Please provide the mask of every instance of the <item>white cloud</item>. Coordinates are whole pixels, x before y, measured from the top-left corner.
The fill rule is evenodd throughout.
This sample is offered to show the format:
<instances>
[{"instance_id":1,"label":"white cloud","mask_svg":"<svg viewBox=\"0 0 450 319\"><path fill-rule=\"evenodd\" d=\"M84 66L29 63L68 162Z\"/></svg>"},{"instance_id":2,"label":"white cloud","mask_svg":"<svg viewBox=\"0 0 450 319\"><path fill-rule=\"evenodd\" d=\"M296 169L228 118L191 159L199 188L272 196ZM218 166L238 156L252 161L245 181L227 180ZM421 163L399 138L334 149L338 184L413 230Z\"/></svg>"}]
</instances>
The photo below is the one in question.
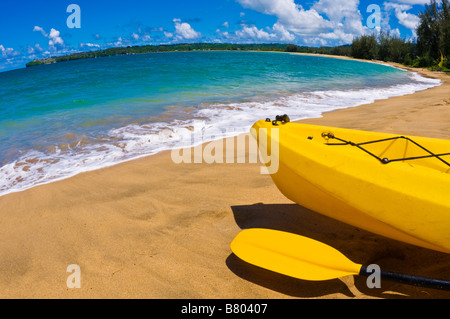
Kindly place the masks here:
<instances>
[{"instance_id":1,"label":"white cloud","mask_svg":"<svg viewBox=\"0 0 450 319\"><path fill-rule=\"evenodd\" d=\"M64 43L63 39L60 36L60 32L57 30L53 28L52 28L48 37L50 38L49 42L49 46L51 47L55 47L57 45L61 45L61 47Z\"/></svg>"},{"instance_id":2,"label":"white cloud","mask_svg":"<svg viewBox=\"0 0 450 319\"><path fill-rule=\"evenodd\" d=\"M400 31L397 27L396 29L390 30L390 35L393 37L397 37L398 39L401 35Z\"/></svg>"},{"instance_id":3,"label":"white cloud","mask_svg":"<svg viewBox=\"0 0 450 319\"><path fill-rule=\"evenodd\" d=\"M294 41L295 39L295 35L291 34L284 26L278 23L275 23L273 27L273 31L277 34L280 41Z\"/></svg>"},{"instance_id":4,"label":"white cloud","mask_svg":"<svg viewBox=\"0 0 450 319\"><path fill-rule=\"evenodd\" d=\"M324 14L333 22L337 23L341 22L349 17L353 18L356 17L361 22L361 16L358 9L359 0L348 0L344 1L328 0L320 0L314 4L312 8L319 12Z\"/></svg>"},{"instance_id":5,"label":"white cloud","mask_svg":"<svg viewBox=\"0 0 450 319\"><path fill-rule=\"evenodd\" d=\"M420 18L417 16L413 14L408 13L403 11L398 11L398 13L396 9L396 16L399 20L399 23L412 30L416 30L420 22Z\"/></svg>"},{"instance_id":6,"label":"white cloud","mask_svg":"<svg viewBox=\"0 0 450 319\"><path fill-rule=\"evenodd\" d=\"M337 29L332 32L318 34L319 38L323 39L325 41L321 41L322 46L327 44L327 40L334 40L339 41L345 43L349 43L353 41L354 35L349 33L345 33L344 31Z\"/></svg>"},{"instance_id":7,"label":"white cloud","mask_svg":"<svg viewBox=\"0 0 450 319\"><path fill-rule=\"evenodd\" d=\"M226 21L221 25L227 28L229 28L229 23L230 22Z\"/></svg>"},{"instance_id":8,"label":"white cloud","mask_svg":"<svg viewBox=\"0 0 450 319\"><path fill-rule=\"evenodd\" d=\"M385 10L389 12L389 11L394 10L395 16L398 20L400 24L411 30L413 36L416 36L416 29L420 22L420 18L413 14L406 12L412 8L412 6L408 4L401 4L389 2L385 2L384 5Z\"/></svg>"},{"instance_id":9,"label":"white cloud","mask_svg":"<svg viewBox=\"0 0 450 319\"><path fill-rule=\"evenodd\" d=\"M306 43L316 43L324 45L331 41L335 44L351 43L354 37L368 32L368 28L363 26L362 20L362 16L358 8L359 4L359 0L320 0L315 2L309 9L305 9L300 5L296 4L293 0L236 0L245 8L252 9L262 13L275 16L278 20L272 28L284 41L292 41L296 36Z\"/></svg>"},{"instance_id":10,"label":"white cloud","mask_svg":"<svg viewBox=\"0 0 450 319\"><path fill-rule=\"evenodd\" d=\"M135 40L137 40L135 41L139 40L139 35L135 33L132 33L131 37Z\"/></svg>"},{"instance_id":11,"label":"white cloud","mask_svg":"<svg viewBox=\"0 0 450 319\"><path fill-rule=\"evenodd\" d=\"M187 23L183 22L182 23L180 19L172 19L175 24L175 34L177 39L180 40L187 39L185 40L190 40L194 39L199 38L201 37L201 33L197 32Z\"/></svg>"},{"instance_id":12,"label":"white cloud","mask_svg":"<svg viewBox=\"0 0 450 319\"><path fill-rule=\"evenodd\" d=\"M430 4L431 0L397 0L393 2L408 4L415 5L421 5Z\"/></svg>"},{"instance_id":13,"label":"white cloud","mask_svg":"<svg viewBox=\"0 0 450 319\"><path fill-rule=\"evenodd\" d=\"M366 32L366 30L362 23L362 16L358 8L359 0L347 0L343 1L329 0L320 0L312 7L320 13L326 15L333 26L332 28L334 34L341 34L340 39L346 39L348 36L361 35Z\"/></svg>"},{"instance_id":14,"label":"white cloud","mask_svg":"<svg viewBox=\"0 0 450 319\"><path fill-rule=\"evenodd\" d=\"M33 31L37 32L41 32L41 34L45 37L49 38L49 49L53 51L54 51L63 46L64 46L64 42L62 38L60 37L60 33L57 29L51 28L50 34L47 34L43 28L38 26L35 26L33 30Z\"/></svg>"},{"instance_id":15,"label":"white cloud","mask_svg":"<svg viewBox=\"0 0 450 319\"><path fill-rule=\"evenodd\" d=\"M48 36L47 34L42 27L36 26L35 26L33 30L34 31L41 32L43 36L47 37Z\"/></svg>"},{"instance_id":16,"label":"white cloud","mask_svg":"<svg viewBox=\"0 0 450 319\"><path fill-rule=\"evenodd\" d=\"M6 58L8 56L14 51L12 48L6 48L2 45L0 45L0 48L1 56Z\"/></svg>"},{"instance_id":17,"label":"white cloud","mask_svg":"<svg viewBox=\"0 0 450 319\"><path fill-rule=\"evenodd\" d=\"M20 52L15 50L12 48L7 48L2 45L0 45L0 57L3 58L8 58L6 59L17 56L21 54Z\"/></svg>"},{"instance_id":18,"label":"white cloud","mask_svg":"<svg viewBox=\"0 0 450 319\"><path fill-rule=\"evenodd\" d=\"M415 37L419 20L418 16L409 12L415 5L429 4L432 0L389 0L384 3L384 10L382 10L382 26L371 30L366 26L359 8L361 0L317 0L309 1L311 7L305 8L291 0L236 0L244 8L254 10L277 18L277 22L273 25L272 30L281 41L292 41L296 38L307 44L334 45L349 44L356 37L374 32L378 32L382 29L388 31L393 35L399 34L398 28L392 29L388 21L395 16L399 23L410 30ZM243 29L239 34L247 33L250 37L250 30ZM258 33L254 30L253 38L257 38ZM264 35L267 39L268 35L261 34L260 37Z\"/></svg>"},{"instance_id":19,"label":"white cloud","mask_svg":"<svg viewBox=\"0 0 450 319\"><path fill-rule=\"evenodd\" d=\"M119 37L116 42L113 43L114 46L122 46L123 44L123 38L121 37Z\"/></svg>"},{"instance_id":20,"label":"white cloud","mask_svg":"<svg viewBox=\"0 0 450 319\"><path fill-rule=\"evenodd\" d=\"M227 32L229 31L221 32L219 28L216 31L217 34L228 41L237 42L247 43L264 42L293 42L295 39L295 35L286 30L281 24L276 23L272 28L268 27L260 29L253 25L249 26L242 23L241 28L233 33Z\"/></svg>"},{"instance_id":21,"label":"white cloud","mask_svg":"<svg viewBox=\"0 0 450 319\"><path fill-rule=\"evenodd\" d=\"M314 46L317 45L326 46L327 44L327 40L323 38L319 37L307 37L309 38L305 38L304 41L306 45Z\"/></svg>"},{"instance_id":22,"label":"white cloud","mask_svg":"<svg viewBox=\"0 0 450 319\"><path fill-rule=\"evenodd\" d=\"M237 0L243 7L255 10L265 14L276 16L278 19L278 23L284 26L288 30L298 35L303 36L311 35L326 31L333 27L331 23L323 18L315 9L305 10L299 5L295 4L293 0Z\"/></svg>"},{"instance_id":23,"label":"white cloud","mask_svg":"<svg viewBox=\"0 0 450 319\"><path fill-rule=\"evenodd\" d=\"M40 46L39 44L35 44L35 46L34 47L30 46L28 46L27 51L28 55L29 54L39 53L43 51L43 50Z\"/></svg>"},{"instance_id":24,"label":"white cloud","mask_svg":"<svg viewBox=\"0 0 450 319\"><path fill-rule=\"evenodd\" d=\"M245 25L243 25L241 30L236 31L236 35L240 38L243 39L264 40L270 40L274 38L276 36L273 34L271 34L261 29L259 29L255 26L249 27Z\"/></svg>"},{"instance_id":25,"label":"white cloud","mask_svg":"<svg viewBox=\"0 0 450 319\"><path fill-rule=\"evenodd\" d=\"M96 48L100 48L100 45L99 44L87 43L80 43L80 46L83 47Z\"/></svg>"}]
</instances>

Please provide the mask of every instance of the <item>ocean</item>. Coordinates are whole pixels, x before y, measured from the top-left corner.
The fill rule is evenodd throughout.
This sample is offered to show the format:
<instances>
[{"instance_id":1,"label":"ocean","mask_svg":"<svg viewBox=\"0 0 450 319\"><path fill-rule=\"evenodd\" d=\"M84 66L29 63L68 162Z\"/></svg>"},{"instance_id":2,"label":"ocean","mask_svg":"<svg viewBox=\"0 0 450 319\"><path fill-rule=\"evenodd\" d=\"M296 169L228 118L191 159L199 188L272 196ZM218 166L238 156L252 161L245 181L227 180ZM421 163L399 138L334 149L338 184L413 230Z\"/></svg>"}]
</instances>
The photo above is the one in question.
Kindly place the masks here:
<instances>
[{"instance_id":1,"label":"ocean","mask_svg":"<svg viewBox=\"0 0 450 319\"><path fill-rule=\"evenodd\" d=\"M263 52L171 52L118 56L63 62L0 73L0 196L133 159L167 150L204 142L208 139L236 135L248 131L255 121L287 113L292 120L319 117L324 112L370 103L380 99L409 94L439 85L441 81L422 77L416 73L381 64L294 54Z\"/></svg>"}]
</instances>

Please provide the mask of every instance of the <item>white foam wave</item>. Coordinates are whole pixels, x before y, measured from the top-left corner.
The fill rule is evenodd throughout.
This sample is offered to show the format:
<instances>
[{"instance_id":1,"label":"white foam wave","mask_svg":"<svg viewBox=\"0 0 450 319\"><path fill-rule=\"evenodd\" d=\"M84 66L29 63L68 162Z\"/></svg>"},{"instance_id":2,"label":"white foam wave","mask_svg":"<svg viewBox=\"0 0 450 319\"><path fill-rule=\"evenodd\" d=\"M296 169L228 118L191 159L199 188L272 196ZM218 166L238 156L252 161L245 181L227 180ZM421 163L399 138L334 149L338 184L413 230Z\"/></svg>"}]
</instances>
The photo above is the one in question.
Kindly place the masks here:
<instances>
[{"instance_id":1,"label":"white foam wave","mask_svg":"<svg viewBox=\"0 0 450 319\"><path fill-rule=\"evenodd\" d=\"M439 80L422 77L417 73L409 73L412 82L408 84L397 85L385 88L371 88L356 90L339 90L317 91L294 94L271 100L258 100L238 103L203 105L196 111L192 113L190 119L165 122L152 123L141 125L134 124L111 130L103 142L80 145L62 150L56 147L53 151L47 153L34 150L28 151L15 161L7 164L0 168L0 196L10 193L24 190L39 185L70 177L80 173L106 167L122 162L144 156L155 154L164 150L196 145L213 139L235 135L248 131L255 121L269 117L273 118L280 114L288 114L292 120L319 117L325 112L372 103L377 100L414 93L442 84Z\"/></svg>"}]
</instances>

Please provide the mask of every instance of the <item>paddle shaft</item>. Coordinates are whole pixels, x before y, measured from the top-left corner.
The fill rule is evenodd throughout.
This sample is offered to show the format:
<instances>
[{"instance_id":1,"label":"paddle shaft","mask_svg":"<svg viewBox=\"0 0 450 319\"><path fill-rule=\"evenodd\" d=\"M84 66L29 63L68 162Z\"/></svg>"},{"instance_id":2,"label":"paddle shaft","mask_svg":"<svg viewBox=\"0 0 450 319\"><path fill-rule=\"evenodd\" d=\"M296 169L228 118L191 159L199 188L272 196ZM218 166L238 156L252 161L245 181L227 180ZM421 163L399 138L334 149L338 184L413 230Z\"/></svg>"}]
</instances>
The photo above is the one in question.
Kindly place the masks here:
<instances>
[{"instance_id":1,"label":"paddle shaft","mask_svg":"<svg viewBox=\"0 0 450 319\"><path fill-rule=\"evenodd\" d=\"M421 277L407 275L381 271L380 274L381 279L383 279L411 285L429 288L445 290L450 290L450 281L446 281ZM359 275L368 277L374 273L368 271L366 267L362 266Z\"/></svg>"}]
</instances>

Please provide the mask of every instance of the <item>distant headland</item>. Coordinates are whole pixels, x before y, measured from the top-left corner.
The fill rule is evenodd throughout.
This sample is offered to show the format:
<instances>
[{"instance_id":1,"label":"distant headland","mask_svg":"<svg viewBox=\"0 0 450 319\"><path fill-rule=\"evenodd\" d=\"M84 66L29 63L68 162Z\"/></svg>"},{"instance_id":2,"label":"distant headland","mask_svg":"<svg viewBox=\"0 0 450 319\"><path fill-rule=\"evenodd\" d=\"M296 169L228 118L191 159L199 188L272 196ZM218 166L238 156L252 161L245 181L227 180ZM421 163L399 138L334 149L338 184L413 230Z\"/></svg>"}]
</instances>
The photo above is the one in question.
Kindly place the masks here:
<instances>
[{"instance_id":1,"label":"distant headland","mask_svg":"<svg viewBox=\"0 0 450 319\"><path fill-rule=\"evenodd\" d=\"M117 47L94 51L75 53L67 55L50 57L33 60L25 65L28 67L45 64L49 64L74 60L94 58L119 55L136 54L164 52L189 51L268 51L291 52L316 53L324 54L345 55L350 55L350 46L332 47L302 47L291 44L235 44L213 43L195 43L193 44L154 45L139 46Z\"/></svg>"}]
</instances>

